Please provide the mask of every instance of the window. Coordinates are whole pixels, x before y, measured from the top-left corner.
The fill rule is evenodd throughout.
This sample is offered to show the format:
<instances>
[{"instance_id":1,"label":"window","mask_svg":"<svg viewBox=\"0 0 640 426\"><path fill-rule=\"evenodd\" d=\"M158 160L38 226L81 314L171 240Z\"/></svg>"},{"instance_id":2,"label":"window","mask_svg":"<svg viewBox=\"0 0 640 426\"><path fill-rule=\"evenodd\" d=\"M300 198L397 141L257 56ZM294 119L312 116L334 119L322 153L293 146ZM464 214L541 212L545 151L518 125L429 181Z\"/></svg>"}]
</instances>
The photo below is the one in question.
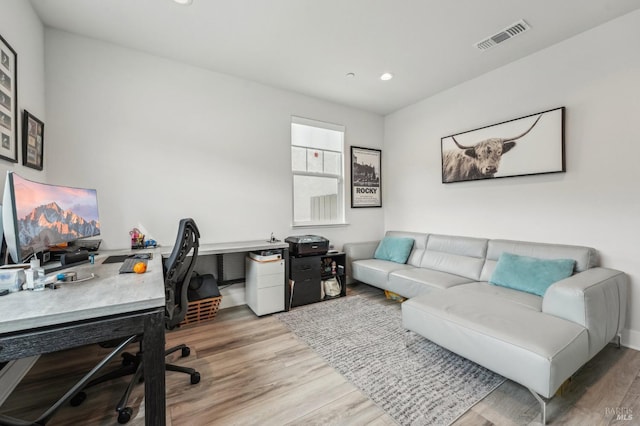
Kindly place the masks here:
<instances>
[{"instance_id":1,"label":"window","mask_svg":"<svg viewBox=\"0 0 640 426\"><path fill-rule=\"evenodd\" d=\"M337 125L296 117L292 117L291 128L291 160L293 179L293 226L340 224L345 223L344 182L343 176L344 172L343 152L344 146L344 127Z\"/></svg>"}]
</instances>

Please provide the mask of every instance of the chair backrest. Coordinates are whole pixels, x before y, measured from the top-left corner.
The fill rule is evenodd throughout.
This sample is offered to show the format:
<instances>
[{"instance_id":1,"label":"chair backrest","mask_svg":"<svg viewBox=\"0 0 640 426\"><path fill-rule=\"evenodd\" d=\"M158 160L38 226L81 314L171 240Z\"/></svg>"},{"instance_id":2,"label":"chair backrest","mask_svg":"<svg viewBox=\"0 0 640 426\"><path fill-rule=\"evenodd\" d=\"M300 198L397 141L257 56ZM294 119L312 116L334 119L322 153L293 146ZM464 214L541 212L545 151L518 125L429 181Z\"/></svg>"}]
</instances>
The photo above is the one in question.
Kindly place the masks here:
<instances>
[{"instance_id":1,"label":"chair backrest","mask_svg":"<svg viewBox=\"0 0 640 426\"><path fill-rule=\"evenodd\" d=\"M193 219L190 218L180 219L177 239L171 254L166 260L164 264L165 276L165 326L170 329L176 327L185 317L188 307L188 301L187 292L197 257L199 244L200 233Z\"/></svg>"}]
</instances>

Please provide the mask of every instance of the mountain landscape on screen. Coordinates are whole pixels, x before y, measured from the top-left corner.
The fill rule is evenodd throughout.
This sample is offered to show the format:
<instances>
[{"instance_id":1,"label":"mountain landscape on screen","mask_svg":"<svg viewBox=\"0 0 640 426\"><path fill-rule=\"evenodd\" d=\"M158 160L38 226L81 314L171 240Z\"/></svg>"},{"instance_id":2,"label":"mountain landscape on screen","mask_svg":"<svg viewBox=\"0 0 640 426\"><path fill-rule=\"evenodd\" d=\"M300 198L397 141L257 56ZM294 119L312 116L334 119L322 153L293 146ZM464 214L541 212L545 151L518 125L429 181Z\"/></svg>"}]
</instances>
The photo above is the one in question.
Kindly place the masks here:
<instances>
[{"instance_id":1,"label":"mountain landscape on screen","mask_svg":"<svg viewBox=\"0 0 640 426\"><path fill-rule=\"evenodd\" d=\"M23 218L18 219L20 234L20 240L24 248L46 247L61 241L72 241L85 236L96 235L100 233L100 223L95 220L87 220L75 213L71 209L63 210L55 201L48 204L39 206L35 208Z\"/></svg>"}]
</instances>

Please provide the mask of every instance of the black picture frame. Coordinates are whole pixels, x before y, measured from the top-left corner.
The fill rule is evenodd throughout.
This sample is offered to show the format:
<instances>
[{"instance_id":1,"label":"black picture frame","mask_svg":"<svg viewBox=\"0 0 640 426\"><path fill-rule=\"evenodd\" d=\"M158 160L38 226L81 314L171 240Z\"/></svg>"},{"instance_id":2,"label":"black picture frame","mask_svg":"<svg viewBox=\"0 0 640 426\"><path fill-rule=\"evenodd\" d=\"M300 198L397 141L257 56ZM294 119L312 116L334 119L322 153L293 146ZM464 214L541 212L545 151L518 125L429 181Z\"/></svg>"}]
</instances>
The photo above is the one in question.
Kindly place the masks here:
<instances>
[{"instance_id":1,"label":"black picture frame","mask_svg":"<svg viewBox=\"0 0 640 426\"><path fill-rule=\"evenodd\" d=\"M566 172L564 129L565 106L549 110L441 138L442 183L447 183Z\"/></svg>"},{"instance_id":2,"label":"black picture frame","mask_svg":"<svg viewBox=\"0 0 640 426\"><path fill-rule=\"evenodd\" d=\"M18 163L18 129L17 78L17 53L0 34L0 159L14 163Z\"/></svg>"},{"instance_id":3,"label":"black picture frame","mask_svg":"<svg viewBox=\"0 0 640 426\"><path fill-rule=\"evenodd\" d=\"M351 146L351 208L382 207L382 196L381 155L381 149L376 149Z\"/></svg>"},{"instance_id":4,"label":"black picture frame","mask_svg":"<svg viewBox=\"0 0 640 426\"><path fill-rule=\"evenodd\" d=\"M24 110L23 117L23 123L22 127L23 138L22 143L23 147L22 152L22 165L38 170L43 170L44 135L44 123L26 110Z\"/></svg>"}]
</instances>

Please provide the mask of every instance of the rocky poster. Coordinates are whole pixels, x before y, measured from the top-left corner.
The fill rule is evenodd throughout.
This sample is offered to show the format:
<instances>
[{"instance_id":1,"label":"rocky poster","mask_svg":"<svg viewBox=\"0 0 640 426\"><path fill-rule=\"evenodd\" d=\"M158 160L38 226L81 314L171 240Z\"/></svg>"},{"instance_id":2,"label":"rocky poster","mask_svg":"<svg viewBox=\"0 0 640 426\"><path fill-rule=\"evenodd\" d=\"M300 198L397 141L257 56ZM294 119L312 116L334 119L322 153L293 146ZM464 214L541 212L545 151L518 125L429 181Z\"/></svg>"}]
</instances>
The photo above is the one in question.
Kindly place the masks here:
<instances>
[{"instance_id":1,"label":"rocky poster","mask_svg":"<svg viewBox=\"0 0 640 426\"><path fill-rule=\"evenodd\" d=\"M351 147L351 208L364 207L382 207L381 179L381 150L375 149L356 147Z\"/></svg>"}]
</instances>

